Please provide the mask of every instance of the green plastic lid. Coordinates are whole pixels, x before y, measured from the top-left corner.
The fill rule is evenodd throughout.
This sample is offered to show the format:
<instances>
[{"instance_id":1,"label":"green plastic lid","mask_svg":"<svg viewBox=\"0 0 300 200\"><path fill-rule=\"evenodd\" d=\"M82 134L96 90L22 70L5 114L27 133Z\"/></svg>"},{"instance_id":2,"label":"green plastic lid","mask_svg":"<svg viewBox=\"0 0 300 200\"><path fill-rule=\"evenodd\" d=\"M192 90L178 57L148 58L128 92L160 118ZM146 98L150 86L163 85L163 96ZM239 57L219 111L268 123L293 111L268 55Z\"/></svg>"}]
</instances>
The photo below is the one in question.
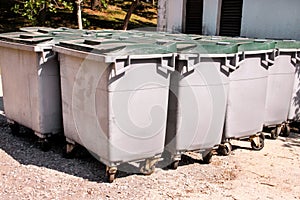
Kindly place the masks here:
<instances>
[{"instance_id":1,"label":"green plastic lid","mask_svg":"<svg viewBox=\"0 0 300 200\"><path fill-rule=\"evenodd\" d=\"M252 42L247 43L243 43L238 45L238 51L255 51L266 50L270 50L275 48L275 42L271 41L263 40L248 40Z\"/></svg>"},{"instance_id":2,"label":"green plastic lid","mask_svg":"<svg viewBox=\"0 0 300 200\"><path fill-rule=\"evenodd\" d=\"M133 41L129 41L109 39L93 39L82 39L70 41L62 41L57 45L64 47L81 51L86 52L91 52L104 55L120 55L118 56L127 55L138 55L155 54L159 54L176 53L176 47L175 43L138 43Z\"/></svg>"},{"instance_id":3,"label":"green plastic lid","mask_svg":"<svg viewBox=\"0 0 300 200\"><path fill-rule=\"evenodd\" d=\"M279 49L300 49L300 41L290 40L282 40L278 41L274 41L275 43L275 47Z\"/></svg>"},{"instance_id":4,"label":"green plastic lid","mask_svg":"<svg viewBox=\"0 0 300 200\"><path fill-rule=\"evenodd\" d=\"M255 51L266 50L274 49L275 48L275 44L273 41L267 40L250 39L246 38L227 38L229 37L224 38L220 37L219 39L215 39L212 41L217 41L226 42L237 45L238 51L239 52Z\"/></svg>"},{"instance_id":5,"label":"green plastic lid","mask_svg":"<svg viewBox=\"0 0 300 200\"><path fill-rule=\"evenodd\" d=\"M54 38L51 35L47 34L38 33L28 32L12 32L10 33L6 33L0 34L0 40L1 40L18 43L29 44L33 45L49 41L50 41Z\"/></svg>"},{"instance_id":6,"label":"green plastic lid","mask_svg":"<svg viewBox=\"0 0 300 200\"><path fill-rule=\"evenodd\" d=\"M187 44L189 43L177 43L177 49L178 53L188 53L207 54L228 54L237 53L237 47L239 47L235 44L228 43L224 42L202 41L198 41L200 42L193 43Z\"/></svg>"}]
</instances>

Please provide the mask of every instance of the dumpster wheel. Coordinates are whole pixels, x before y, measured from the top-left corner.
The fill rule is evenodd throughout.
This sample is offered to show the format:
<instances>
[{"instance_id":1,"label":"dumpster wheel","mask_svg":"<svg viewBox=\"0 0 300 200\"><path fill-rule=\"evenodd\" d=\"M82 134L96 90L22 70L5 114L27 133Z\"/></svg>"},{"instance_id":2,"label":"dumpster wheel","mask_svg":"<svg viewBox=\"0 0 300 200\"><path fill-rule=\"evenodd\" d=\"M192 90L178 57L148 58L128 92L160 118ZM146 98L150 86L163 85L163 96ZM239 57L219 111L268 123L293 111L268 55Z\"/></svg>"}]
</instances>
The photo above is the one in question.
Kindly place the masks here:
<instances>
[{"instance_id":1,"label":"dumpster wheel","mask_svg":"<svg viewBox=\"0 0 300 200\"><path fill-rule=\"evenodd\" d=\"M290 128L289 124L285 123L283 123L280 128L280 135L285 136L283 137L288 137L290 134Z\"/></svg>"},{"instance_id":2,"label":"dumpster wheel","mask_svg":"<svg viewBox=\"0 0 300 200\"><path fill-rule=\"evenodd\" d=\"M74 149L76 148L76 144L71 143L67 142L67 143L63 150L63 157L69 159L71 159L75 157L75 153Z\"/></svg>"},{"instance_id":3,"label":"dumpster wheel","mask_svg":"<svg viewBox=\"0 0 300 200\"><path fill-rule=\"evenodd\" d=\"M232 146L230 142L226 142L224 143L219 145L219 146L217 150L217 151L219 155L226 156L230 155L230 154L232 150Z\"/></svg>"},{"instance_id":4,"label":"dumpster wheel","mask_svg":"<svg viewBox=\"0 0 300 200\"><path fill-rule=\"evenodd\" d=\"M279 126L275 127L273 130L272 128L270 135L271 133L271 139L275 139L273 140L277 139L281 131L281 126Z\"/></svg>"},{"instance_id":5,"label":"dumpster wheel","mask_svg":"<svg viewBox=\"0 0 300 200\"><path fill-rule=\"evenodd\" d=\"M152 175L150 174L154 173L155 169L155 166L158 161L158 159L146 159L145 161L141 163L140 168L140 172L144 174L145 175Z\"/></svg>"},{"instance_id":6,"label":"dumpster wheel","mask_svg":"<svg viewBox=\"0 0 300 200\"><path fill-rule=\"evenodd\" d=\"M178 168L179 164L179 160L176 160L172 162L169 166L170 169L176 170Z\"/></svg>"},{"instance_id":7,"label":"dumpster wheel","mask_svg":"<svg viewBox=\"0 0 300 200\"><path fill-rule=\"evenodd\" d=\"M210 164L212 161L213 152L211 151L209 151L209 153L203 157L203 163L206 164Z\"/></svg>"},{"instance_id":8,"label":"dumpster wheel","mask_svg":"<svg viewBox=\"0 0 300 200\"><path fill-rule=\"evenodd\" d=\"M250 137L251 146L253 150L258 151L262 149L263 149L264 145L264 143L265 137L263 133L259 133L261 134L258 134L254 136Z\"/></svg>"},{"instance_id":9,"label":"dumpster wheel","mask_svg":"<svg viewBox=\"0 0 300 200\"><path fill-rule=\"evenodd\" d=\"M14 122L13 123L9 123L9 127L11 131L12 134L15 135L19 135L20 131L20 125L18 123Z\"/></svg>"},{"instance_id":10,"label":"dumpster wheel","mask_svg":"<svg viewBox=\"0 0 300 200\"><path fill-rule=\"evenodd\" d=\"M111 183L115 180L117 171L117 167L108 167L107 165L106 170L107 181L110 183Z\"/></svg>"},{"instance_id":11,"label":"dumpster wheel","mask_svg":"<svg viewBox=\"0 0 300 200\"><path fill-rule=\"evenodd\" d=\"M39 144L40 149L45 152L49 151L51 149L51 145L48 139L46 138L40 138L38 142Z\"/></svg>"}]
</instances>

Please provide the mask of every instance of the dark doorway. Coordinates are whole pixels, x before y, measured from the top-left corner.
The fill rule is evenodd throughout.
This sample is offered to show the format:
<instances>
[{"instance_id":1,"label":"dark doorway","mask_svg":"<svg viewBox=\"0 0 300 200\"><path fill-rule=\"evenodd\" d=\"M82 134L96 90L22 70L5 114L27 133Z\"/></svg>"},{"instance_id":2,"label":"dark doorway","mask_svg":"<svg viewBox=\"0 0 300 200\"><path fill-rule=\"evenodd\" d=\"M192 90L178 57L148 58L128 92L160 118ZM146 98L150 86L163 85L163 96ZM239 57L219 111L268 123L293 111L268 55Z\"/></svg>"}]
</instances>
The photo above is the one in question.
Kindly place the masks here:
<instances>
[{"instance_id":1,"label":"dark doorway","mask_svg":"<svg viewBox=\"0 0 300 200\"><path fill-rule=\"evenodd\" d=\"M203 4L203 0L187 0L186 3L186 14L185 33L198 34L202 34L202 28Z\"/></svg>"},{"instance_id":2,"label":"dark doorway","mask_svg":"<svg viewBox=\"0 0 300 200\"><path fill-rule=\"evenodd\" d=\"M220 33L218 33L222 36L240 36L241 24L242 13L243 5L243 0L222 0L221 14L220 25Z\"/></svg>"}]
</instances>

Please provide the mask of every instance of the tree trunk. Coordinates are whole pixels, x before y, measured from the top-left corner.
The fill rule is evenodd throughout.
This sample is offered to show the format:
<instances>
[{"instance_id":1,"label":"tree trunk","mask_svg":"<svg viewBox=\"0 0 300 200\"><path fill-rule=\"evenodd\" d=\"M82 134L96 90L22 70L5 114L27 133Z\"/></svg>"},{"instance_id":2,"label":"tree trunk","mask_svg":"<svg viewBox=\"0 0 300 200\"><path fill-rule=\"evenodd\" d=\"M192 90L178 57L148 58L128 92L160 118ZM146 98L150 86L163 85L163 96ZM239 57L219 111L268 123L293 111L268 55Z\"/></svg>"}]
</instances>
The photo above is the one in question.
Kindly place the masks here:
<instances>
[{"instance_id":1,"label":"tree trunk","mask_svg":"<svg viewBox=\"0 0 300 200\"><path fill-rule=\"evenodd\" d=\"M77 15L78 23L78 27L80 30L83 29L82 21L81 10L81 4L83 0L77 0Z\"/></svg>"},{"instance_id":2,"label":"tree trunk","mask_svg":"<svg viewBox=\"0 0 300 200\"><path fill-rule=\"evenodd\" d=\"M127 30L129 21L132 14L134 10L138 5L140 2L140 0L133 0L133 1L128 11L124 20L123 30Z\"/></svg>"},{"instance_id":3,"label":"tree trunk","mask_svg":"<svg viewBox=\"0 0 300 200\"><path fill-rule=\"evenodd\" d=\"M91 9L93 10L97 10L101 9L102 5L101 0L91 0Z\"/></svg>"},{"instance_id":4,"label":"tree trunk","mask_svg":"<svg viewBox=\"0 0 300 200\"><path fill-rule=\"evenodd\" d=\"M47 18L47 5L45 2L43 9L41 9L37 16L37 21L38 25L43 26L45 25L45 22Z\"/></svg>"}]
</instances>

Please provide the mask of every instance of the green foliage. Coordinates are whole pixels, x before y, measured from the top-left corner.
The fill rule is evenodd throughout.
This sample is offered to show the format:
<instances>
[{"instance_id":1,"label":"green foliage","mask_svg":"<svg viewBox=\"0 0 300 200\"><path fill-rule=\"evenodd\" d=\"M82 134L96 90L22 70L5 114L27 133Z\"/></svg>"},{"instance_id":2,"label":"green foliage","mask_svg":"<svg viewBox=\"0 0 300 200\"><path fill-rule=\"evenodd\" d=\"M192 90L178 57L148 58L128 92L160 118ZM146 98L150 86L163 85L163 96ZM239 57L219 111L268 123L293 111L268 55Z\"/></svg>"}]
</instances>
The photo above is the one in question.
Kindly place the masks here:
<instances>
[{"instance_id":1,"label":"green foliage","mask_svg":"<svg viewBox=\"0 0 300 200\"><path fill-rule=\"evenodd\" d=\"M12 9L15 13L19 14L27 18L35 24L36 23L38 18L41 13L49 12L56 13L58 8L59 9L64 9L73 10L72 3L62 0L21 0L17 3L12 8Z\"/></svg>"},{"instance_id":2,"label":"green foliage","mask_svg":"<svg viewBox=\"0 0 300 200\"><path fill-rule=\"evenodd\" d=\"M101 0L101 1L103 8L107 9L108 4L108 0Z\"/></svg>"},{"instance_id":3,"label":"green foliage","mask_svg":"<svg viewBox=\"0 0 300 200\"><path fill-rule=\"evenodd\" d=\"M82 18L83 27L86 28L88 28L90 25L90 21L86 18Z\"/></svg>"}]
</instances>

